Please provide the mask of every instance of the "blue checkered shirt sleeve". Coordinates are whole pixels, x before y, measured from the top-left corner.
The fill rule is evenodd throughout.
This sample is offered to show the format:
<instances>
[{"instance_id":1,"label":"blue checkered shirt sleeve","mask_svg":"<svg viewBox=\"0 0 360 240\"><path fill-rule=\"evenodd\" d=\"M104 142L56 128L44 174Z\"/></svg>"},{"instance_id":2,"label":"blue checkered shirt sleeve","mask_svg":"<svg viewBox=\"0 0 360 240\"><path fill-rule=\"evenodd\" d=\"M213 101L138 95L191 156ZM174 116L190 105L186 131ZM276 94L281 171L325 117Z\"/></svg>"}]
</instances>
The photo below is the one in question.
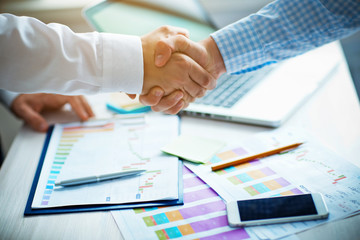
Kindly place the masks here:
<instances>
[{"instance_id":1,"label":"blue checkered shirt sleeve","mask_svg":"<svg viewBox=\"0 0 360 240\"><path fill-rule=\"evenodd\" d=\"M237 74L252 71L267 65L295 56L322 45L349 35L360 29L360 0L277 0L266 6L258 12L236 22L216 32L211 35L215 41L222 55L228 73Z\"/></svg>"}]
</instances>

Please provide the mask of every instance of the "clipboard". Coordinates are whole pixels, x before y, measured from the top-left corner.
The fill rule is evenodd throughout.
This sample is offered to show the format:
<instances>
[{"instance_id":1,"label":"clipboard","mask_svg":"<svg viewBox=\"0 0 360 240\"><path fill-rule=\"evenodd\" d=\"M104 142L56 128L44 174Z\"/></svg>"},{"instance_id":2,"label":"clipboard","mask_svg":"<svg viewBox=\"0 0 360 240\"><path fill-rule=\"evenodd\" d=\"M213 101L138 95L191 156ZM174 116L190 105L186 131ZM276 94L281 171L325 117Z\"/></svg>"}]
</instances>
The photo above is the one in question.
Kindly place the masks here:
<instances>
[{"instance_id":1,"label":"clipboard","mask_svg":"<svg viewBox=\"0 0 360 240\"><path fill-rule=\"evenodd\" d=\"M183 173L183 163L179 159L179 177L178 181L179 187L179 194L178 192L179 199L175 200L164 200L148 202L138 203L112 204L106 204L86 205L74 206L56 207L50 208L34 209L31 207L33 202L34 197L39 180L40 176L43 166L45 158L50 142L54 128L54 126L50 126L48 131L46 137L36 172L34 178L27 202L24 213L25 216L36 215L51 214L68 213L72 213L94 211L106 211L124 209L134 208L153 207L175 205L183 205L183 183L182 179Z\"/></svg>"}]
</instances>

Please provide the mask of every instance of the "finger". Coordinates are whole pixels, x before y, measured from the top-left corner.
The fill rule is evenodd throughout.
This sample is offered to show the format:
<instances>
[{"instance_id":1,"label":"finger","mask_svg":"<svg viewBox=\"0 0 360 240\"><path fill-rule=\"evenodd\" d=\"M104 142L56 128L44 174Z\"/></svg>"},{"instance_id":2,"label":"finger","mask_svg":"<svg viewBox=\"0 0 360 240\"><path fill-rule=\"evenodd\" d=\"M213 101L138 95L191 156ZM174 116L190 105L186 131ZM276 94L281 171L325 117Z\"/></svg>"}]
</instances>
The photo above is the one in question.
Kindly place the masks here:
<instances>
[{"instance_id":1,"label":"finger","mask_svg":"<svg viewBox=\"0 0 360 240\"><path fill-rule=\"evenodd\" d=\"M175 91L169 95L162 98L157 105L153 106L152 105L152 110L156 112L162 111L163 112L175 106L181 100L184 95L182 91Z\"/></svg>"},{"instance_id":2,"label":"finger","mask_svg":"<svg viewBox=\"0 0 360 240\"><path fill-rule=\"evenodd\" d=\"M203 67L206 67L208 59L207 58L207 52L205 48L200 44L193 41L181 35L177 35L175 36L160 40L157 44L155 50L155 66L161 67L165 65L169 59L172 53L179 52L183 53L187 55L193 59Z\"/></svg>"},{"instance_id":3,"label":"finger","mask_svg":"<svg viewBox=\"0 0 360 240\"><path fill-rule=\"evenodd\" d=\"M165 111L164 112L164 113L171 114L176 114L184 108L185 104L186 103L182 100L181 100L177 103L176 104L176 105L172 107Z\"/></svg>"},{"instance_id":4,"label":"finger","mask_svg":"<svg viewBox=\"0 0 360 240\"><path fill-rule=\"evenodd\" d=\"M47 131L48 127L48 124L44 118L30 106L27 104L25 103L18 107L19 111L16 112L19 117L23 119L24 119L25 122L30 125L30 127L37 131L43 132Z\"/></svg>"},{"instance_id":5,"label":"finger","mask_svg":"<svg viewBox=\"0 0 360 240\"><path fill-rule=\"evenodd\" d=\"M140 95L139 100L143 105L152 106L156 105L161 99L164 94L164 90L161 88L157 86L151 88L147 95Z\"/></svg>"},{"instance_id":6,"label":"finger","mask_svg":"<svg viewBox=\"0 0 360 240\"><path fill-rule=\"evenodd\" d=\"M94 117L95 115L90 105L85 97L86 96L80 96L81 101L83 106L85 110L89 116L90 117Z\"/></svg>"},{"instance_id":7,"label":"finger","mask_svg":"<svg viewBox=\"0 0 360 240\"><path fill-rule=\"evenodd\" d=\"M189 38L189 31L187 29L179 27L167 25L163 25L165 26L161 26L160 29L161 32L167 33L167 37L173 36L176 35L182 35L188 38Z\"/></svg>"},{"instance_id":8,"label":"finger","mask_svg":"<svg viewBox=\"0 0 360 240\"><path fill-rule=\"evenodd\" d=\"M193 97L199 97L204 95L206 90L205 86L210 89L216 84L216 80L205 70L189 57L183 54L175 53L172 58L171 64L176 66L181 72L181 74L178 78L179 82L181 82L181 86L183 90Z\"/></svg>"},{"instance_id":9,"label":"finger","mask_svg":"<svg viewBox=\"0 0 360 240\"><path fill-rule=\"evenodd\" d=\"M214 89L216 86L216 78L215 78L207 71L201 66L198 63L191 59L187 59L190 63L190 68L191 66L189 73L191 79L203 88L210 90ZM196 96L199 97L201 93L200 93ZM206 92L202 92L203 94Z\"/></svg>"},{"instance_id":10,"label":"finger","mask_svg":"<svg viewBox=\"0 0 360 240\"><path fill-rule=\"evenodd\" d=\"M89 117L89 115L85 109L79 96L70 96L68 100L73 110L78 116L82 121L86 121Z\"/></svg>"}]
</instances>

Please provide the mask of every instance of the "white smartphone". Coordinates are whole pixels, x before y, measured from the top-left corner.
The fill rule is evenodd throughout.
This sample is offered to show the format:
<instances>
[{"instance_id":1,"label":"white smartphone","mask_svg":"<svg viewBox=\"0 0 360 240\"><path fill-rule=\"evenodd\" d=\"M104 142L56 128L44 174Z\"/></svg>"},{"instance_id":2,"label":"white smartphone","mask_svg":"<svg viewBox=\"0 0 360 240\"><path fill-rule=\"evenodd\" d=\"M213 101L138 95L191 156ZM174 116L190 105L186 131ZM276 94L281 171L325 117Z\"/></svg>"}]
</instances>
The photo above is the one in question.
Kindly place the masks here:
<instances>
[{"instance_id":1,"label":"white smartphone","mask_svg":"<svg viewBox=\"0 0 360 240\"><path fill-rule=\"evenodd\" d=\"M309 220L327 218L329 214L325 201L320 193L313 193L309 194L305 194L279 197L264 198L227 202L227 213L229 225L234 227L241 226L246 226L278 223Z\"/></svg>"}]
</instances>

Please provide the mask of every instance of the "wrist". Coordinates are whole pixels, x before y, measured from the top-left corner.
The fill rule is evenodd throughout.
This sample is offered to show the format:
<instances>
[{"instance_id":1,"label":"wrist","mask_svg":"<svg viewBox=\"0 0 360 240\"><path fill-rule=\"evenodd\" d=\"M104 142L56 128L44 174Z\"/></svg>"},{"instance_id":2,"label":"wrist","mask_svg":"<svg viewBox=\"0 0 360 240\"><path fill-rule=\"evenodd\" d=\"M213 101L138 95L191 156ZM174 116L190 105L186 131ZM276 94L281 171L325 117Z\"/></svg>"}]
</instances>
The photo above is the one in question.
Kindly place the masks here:
<instances>
[{"instance_id":1,"label":"wrist","mask_svg":"<svg viewBox=\"0 0 360 240\"><path fill-rule=\"evenodd\" d=\"M207 68L210 73L216 78L217 78L222 74L226 72L226 68L221 54L216 43L213 38L210 35L209 37L201 41L200 43L204 46L208 53L208 59Z\"/></svg>"}]
</instances>

